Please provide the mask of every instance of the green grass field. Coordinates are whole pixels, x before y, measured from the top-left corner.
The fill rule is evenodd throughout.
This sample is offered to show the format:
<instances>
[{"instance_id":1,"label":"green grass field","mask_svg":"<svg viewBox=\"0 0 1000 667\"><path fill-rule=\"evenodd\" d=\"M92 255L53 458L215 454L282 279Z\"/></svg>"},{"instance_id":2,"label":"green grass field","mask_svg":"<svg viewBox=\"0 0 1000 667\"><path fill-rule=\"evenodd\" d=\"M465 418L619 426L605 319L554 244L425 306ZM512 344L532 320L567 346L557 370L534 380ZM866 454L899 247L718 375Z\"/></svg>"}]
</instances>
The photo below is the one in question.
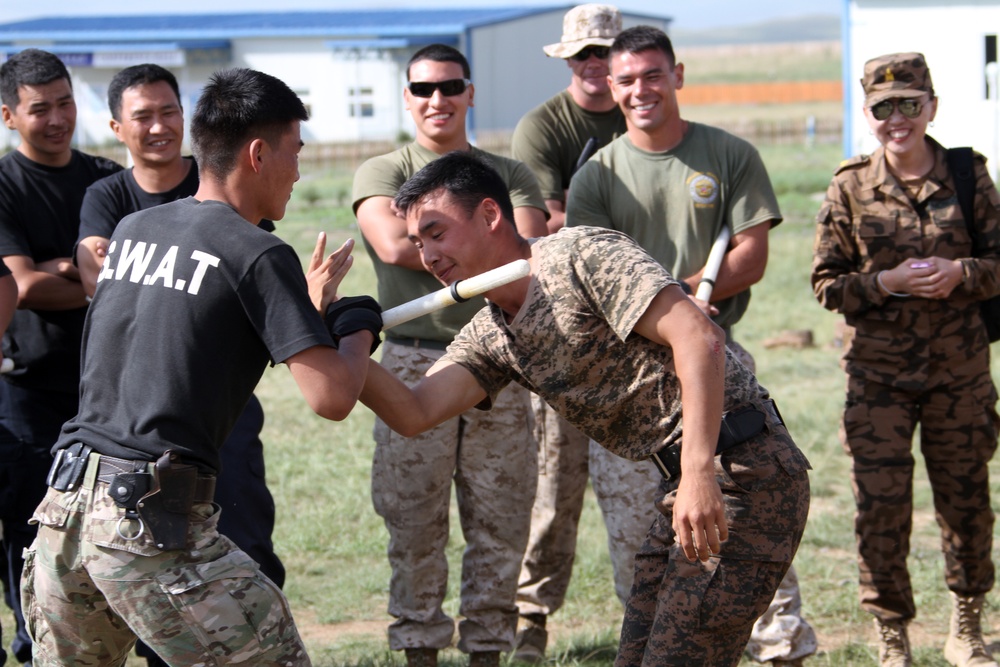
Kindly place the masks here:
<instances>
[{"instance_id":1,"label":"green grass field","mask_svg":"<svg viewBox=\"0 0 1000 667\"><path fill-rule=\"evenodd\" d=\"M791 432L813 464L811 518L796 561L804 600L804 614L817 630L821 651L808 665L877 665L869 617L858 609L848 462L836 438L844 381L833 342L837 317L823 310L813 299L808 281L812 249L813 215L840 155L838 146L764 148L762 153L777 190L786 221L772 231L769 267L736 334L757 360L761 381L778 401ZM385 557L386 531L371 507L369 489L373 415L361 405L342 423L327 422L310 413L284 365L267 371L258 389L267 417L264 434L269 484L278 506L277 549L288 570L286 593L316 666L386 666L403 664L402 656L386 650L388 568ZM550 621L550 664L602 667L612 665L621 610L613 591L603 525L593 496L587 495L572 583L566 604ZM910 565L920 613L911 630L918 666L946 665L940 654L947 622L948 598L941 579L942 563L925 474L920 470L916 480L917 512ZM286 219L279 223L278 233L297 248L305 263L317 232L325 230L333 242L360 237L350 210L342 206L352 176L348 171L310 171L305 165ZM356 263L342 290L344 294L374 293L374 278L367 256L359 249ZM817 346L800 350L763 347L766 339L788 329L811 329ZM448 552L452 572L457 574L463 542L455 520ZM457 575L450 583L446 611L457 614ZM443 665L455 666L465 663L456 649L443 653ZM985 627L991 630L998 597L992 596ZM9 641L10 617L2 617Z\"/></svg>"}]
</instances>

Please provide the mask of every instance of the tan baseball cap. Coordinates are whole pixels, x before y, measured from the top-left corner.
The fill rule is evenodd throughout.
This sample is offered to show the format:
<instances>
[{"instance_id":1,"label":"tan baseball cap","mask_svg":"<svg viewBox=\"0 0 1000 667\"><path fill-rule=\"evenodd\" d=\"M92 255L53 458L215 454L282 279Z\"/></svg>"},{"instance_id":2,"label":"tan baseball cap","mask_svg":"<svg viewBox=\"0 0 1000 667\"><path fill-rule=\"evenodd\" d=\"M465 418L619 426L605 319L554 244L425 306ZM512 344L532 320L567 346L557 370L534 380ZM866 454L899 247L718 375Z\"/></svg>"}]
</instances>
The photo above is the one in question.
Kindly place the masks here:
<instances>
[{"instance_id":1,"label":"tan baseball cap","mask_svg":"<svg viewBox=\"0 0 1000 667\"><path fill-rule=\"evenodd\" d=\"M870 107L890 98L917 98L927 93L934 94L930 72L922 53L909 52L884 55L867 61L864 67L864 75L861 81L865 94L865 106Z\"/></svg>"},{"instance_id":2,"label":"tan baseball cap","mask_svg":"<svg viewBox=\"0 0 1000 667\"><path fill-rule=\"evenodd\" d=\"M559 43L544 46L543 50L549 57L568 58L589 46L611 46L615 38L622 30L622 18L619 9L613 5L599 4L585 4L574 7L564 15L562 38Z\"/></svg>"}]
</instances>

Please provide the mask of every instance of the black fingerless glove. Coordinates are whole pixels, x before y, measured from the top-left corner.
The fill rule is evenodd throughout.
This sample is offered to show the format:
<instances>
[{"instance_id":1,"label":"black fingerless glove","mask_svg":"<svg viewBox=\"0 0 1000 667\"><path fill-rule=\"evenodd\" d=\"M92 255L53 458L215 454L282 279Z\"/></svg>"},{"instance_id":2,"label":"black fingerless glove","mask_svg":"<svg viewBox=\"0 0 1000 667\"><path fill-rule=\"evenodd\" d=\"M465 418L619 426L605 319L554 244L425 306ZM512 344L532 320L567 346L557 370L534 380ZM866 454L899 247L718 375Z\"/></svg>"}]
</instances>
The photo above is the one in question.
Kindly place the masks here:
<instances>
[{"instance_id":1,"label":"black fingerless glove","mask_svg":"<svg viewBox=\"0 0 1000 667\"><path fill-rule=\"evenodd\" d=\"M375 337L369 354L374 354L381 342L380 335L383 325L380 306L371 296L355 296L353 297L342 297L327 307L324 319L327 327L335 342L339 345L340 339L344 336L364 330L370 331Z\"/></svg>"}]
</instances>

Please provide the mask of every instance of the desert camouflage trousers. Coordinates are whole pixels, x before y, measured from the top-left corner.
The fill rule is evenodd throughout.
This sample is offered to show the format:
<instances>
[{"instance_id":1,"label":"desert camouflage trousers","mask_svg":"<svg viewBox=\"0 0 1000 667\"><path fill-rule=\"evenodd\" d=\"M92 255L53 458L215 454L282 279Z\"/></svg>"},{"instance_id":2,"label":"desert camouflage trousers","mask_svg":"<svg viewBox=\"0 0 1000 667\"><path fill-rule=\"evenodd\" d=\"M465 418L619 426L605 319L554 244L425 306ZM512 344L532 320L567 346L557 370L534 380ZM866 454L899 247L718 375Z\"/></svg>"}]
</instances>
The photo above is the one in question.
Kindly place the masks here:
<instances>
[{"instance_id":1,"label":"desert camouflage trousers","mask_svg":"<svg viewBox=\"0 0 1000 667\"><path fill-rule=\"evenodd\" d=\"M389 613L397 619L388 629L390 649L449 647L455 630L454 620L441 609L447 590L448 566L445 552L449 538L449 514L452 482L455 488L459 519L466 544L461 571L458 647L465 652L508 651L512 646L517 619L515 600L518 573L528 536L531 509L536 487L537 453L530 426L529 392L514 384L501 391L491 411L471 410L416 437L403 438L377 419L374 430L376 446L372 470L372 500L389 533L388 557L391 568ZM415 384L444 352L386 342L381 364L408 385Z\"/></svg>"},{"instance_id":2,"label":"desert camouflage trousers","mask_svg":"<svg viewBox=\"0 0 1000 667\"><path fill-rule=\"evenodd\" d=\"M656 504L660 511L635 559L635 581L625 612L616 667L649 667L707 665L722 667L738 665L756 619L766 611L791 562L805 527L809 504L808 463L782 427L771 424L768 432L715 457L716 477L724 496L730 537L723 545L721 554L704 563L688 561L675 537L672 525L672 511L678 480L663 480L660 489L662 500Z\"/></svg>"},{"instance_id":3,"label":"desert camouflage trousers","mask_svg":"<svg viewBox=\"0 0 1000 667\"><path fill-rule=\"evenodd\" d=\"M570 582L576 547L578 525L588 479L592 484L607 530L616 593L624 605L631 588L635 553L642 543L656 513L654 505L661 475L649 461L630 461L609 452L568 423L541 399L531 395L536 437L539 448L538 488L532 509L530 537L521 570L517 599L520 614L552 614L562 606Z\"/></svg>"},{"instance_id":4,"label":"desert camouflage trousers","mask_svg":"<svg viewBox=\"0 0 1000 667\"><path fill-rule=\"evenodd\" d=\"M187 550L159 551L146 531L133 541L121 538L117 528L124 513L107 494L108 484L96 481L97 455L92 455L81 488L69 493L49 489L33 518L40 524L37 538L27 553L21 591L26 622L34 643L33 664L37 667L120 667L138 636L170 665L193 667L236 665L307 667L311 665L282 592L260 572L256 563L217 531L218 512L212 503L195 503L191 513ZM122 532L131 537L136 524L126 520Z\"/></svg>"},{"instance_id":5,"label":"desert camouflage trousers","mask_svg":"<svg viewBox=\"0 0 1000 667\"><path fill-rule=\"evenodd\" d=\"M988 592L994 584L994 565L991 557L994 516L990 503L988 464L997 446L996 393L988 371L984 374L917 394L849 375L841 436L846 451L852 458L852 481L856 503L855 527L860 575L859 597L863 609L885 620L914 618L916 610L906 561L910 546L914 460L911 443L916 427L920 424L920 443L933 495L936 520L941 530L945 582L950 590L964 596Z\"/></svg>"}]
</instances>

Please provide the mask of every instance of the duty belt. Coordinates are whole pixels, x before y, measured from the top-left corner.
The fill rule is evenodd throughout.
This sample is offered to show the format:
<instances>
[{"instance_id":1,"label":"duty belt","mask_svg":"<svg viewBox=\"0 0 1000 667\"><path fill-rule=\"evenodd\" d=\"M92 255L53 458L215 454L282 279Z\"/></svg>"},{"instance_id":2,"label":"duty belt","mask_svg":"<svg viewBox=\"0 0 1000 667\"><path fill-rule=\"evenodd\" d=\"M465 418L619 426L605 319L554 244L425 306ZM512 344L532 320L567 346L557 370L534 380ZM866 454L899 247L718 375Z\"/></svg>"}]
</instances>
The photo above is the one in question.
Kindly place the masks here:
<instances>
[{"instance_id":1,"label":"duty belt","mask_svg":"<svg viewBox=\"0 0 1000 667\"><path fill-rule=\"evenodd\" d=\"M190 513L194 504L214 501L215 477L200 475L195 465L185 464L169 449L155 462L128 460L95 454L90 446L75 443L57 453L47 480L50 486L59 491L72 491L79 487L88 466L96 465L96 481L108 484L107 495L124 511L116 528L119 538L128 541L138 540L148 529L156 546L163 550L181 549L186 545Z\"/></svg>"},{"instance_id":2,"label":"duty belt","mask_svg":"<svg viewBox=\"0 0 1000 667\"><path fill-rule=\"evenodd\" d=\"M717 455L743 443L761 433L768 422L776 426L784 423L773 399L766 400L725 413L722 418L719 437L715 453ZM666 479L676 479L680 474L681 444L676 443L650 455L650 459Z\"/></svg>"}]
</instances>

